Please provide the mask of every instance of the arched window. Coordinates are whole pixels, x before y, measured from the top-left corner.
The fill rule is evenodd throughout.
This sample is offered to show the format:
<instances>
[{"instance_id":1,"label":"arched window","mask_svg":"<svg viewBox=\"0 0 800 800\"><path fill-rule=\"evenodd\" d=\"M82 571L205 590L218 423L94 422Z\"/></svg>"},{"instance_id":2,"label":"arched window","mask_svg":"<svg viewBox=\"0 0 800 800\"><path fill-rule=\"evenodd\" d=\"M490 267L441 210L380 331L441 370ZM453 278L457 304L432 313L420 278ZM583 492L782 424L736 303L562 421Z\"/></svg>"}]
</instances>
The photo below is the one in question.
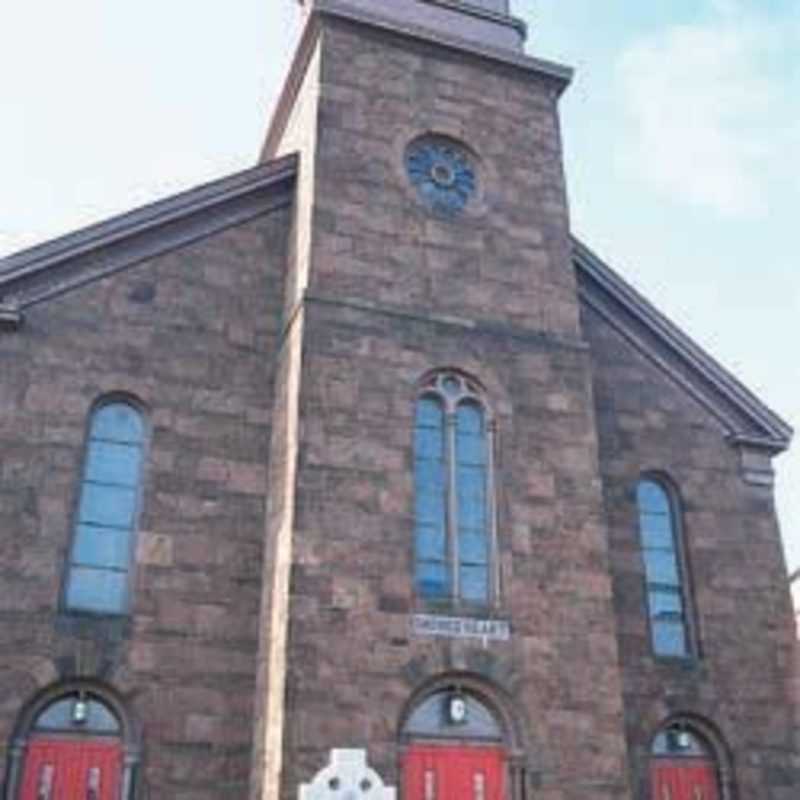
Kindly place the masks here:
<instances>
[{"instance_id":1,"label":"arched window","mask_svg":"<svg viewBox=\"0 0 800 800\"><path fill-rule=\"evenodd\" d=\"M410 740L433 740L454 739L460 741L468 740L489 743L503 743L505 738L501 725L493 712L480 700L472 694L458 689L445 689L430 694L414 708L406 720L402 730L403 736Z\"/></svg>"},{"instance_id":2,"label":"arched window","mask_svg":"<svg viewBox=\"0 0 800 800\"><path fill-rule=\"evenodd\" d=\"M477 385L460 374L446 372L437 374L425 383L417 402L415 430L416 554L416 587L421 597L484 605L495 601L497 596L494 511L492 476L493 445L487 409Z\"/></svg>"},{"instance_id":3,"label":"arched window","mask_svg":"<svg viewBox=\"0 0 800 800\"><path fill-rule=\"evenodd\" d=\"M145 443L145 424L141 412L128 401L115 400L99 404L91 414L80 493L65 584L64 604L67 611L119 615L126 613L129 605L130 581Z\"/></svg>"},{"instance_id":4,"label":"arched window","mask_svg":"<svg viewBox=\"0 0 800 800\"><path fill-rule=\"evenodd\" d=\"M692 650L688 612L688 601L674 496L660 481L650 477L640 480L637 489L640 538L645 569L648 610L653 651L656 655L671 657L690 657Z\"/></svg>"},{"instance_id":5,"label":"arched window","mask_svg":"<svg viewBox=\"0 0 800 800\"><path fill-rule=\"evenodd\" d=\"M674 723L659 732L652 744L650 769L651 797L655 800L722 800L720 770L713 750L703 736L684 723Z\"/></svg>"},{"instance_id":6,"label":"arched window","mask_svg":"<svg viewBox=\"0 0 800 800\"><path fill-rule=\"evenodd\" d=\"M444 800L455 797L476 800L490 800L498 798L517 800L525 796L523 784L526 759L518 755L524 752L507 708L505 713L469 679L455 678L451 680L440 680L415 702L409 711L400 730L402 761L401 800Z\"/></svg>"},{"instance_id":7,"label":"arched window","mask_svg":"<svg viewBox=\"0 0 800 800\"><path fill-rule=\"evenodd\" d=\"M131 796L135 767L140 756L136 735L118 703L108 701L95 687L79 684L73 687L49 692L28 710L12 745L8 776L8 798L16 800L58 800L63 797L91 800L125 800Z\"/></svg>"}]
</instances>

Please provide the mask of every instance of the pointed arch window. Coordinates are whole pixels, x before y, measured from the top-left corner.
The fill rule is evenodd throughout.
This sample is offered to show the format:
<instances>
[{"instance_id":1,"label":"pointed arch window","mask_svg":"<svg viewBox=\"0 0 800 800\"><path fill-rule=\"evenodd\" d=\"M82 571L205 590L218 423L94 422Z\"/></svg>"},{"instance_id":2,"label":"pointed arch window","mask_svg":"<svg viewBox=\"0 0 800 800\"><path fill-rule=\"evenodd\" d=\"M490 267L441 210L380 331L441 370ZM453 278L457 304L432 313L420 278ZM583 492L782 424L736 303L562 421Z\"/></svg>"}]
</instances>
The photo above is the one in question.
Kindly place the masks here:
<instances>
[{"instance_id":1,"label":"pointed arch window","mask_svg":"<svg viewBox=\"0 0 800 800\"><path fill-rule=\"evenodd\" d=\"M437 374L425 383L417 401L415 431L415 513L416 585L418 593L425 598L486 605L496 601L497 593L493 477L493 429L486 404L478 385L458 373L446 372Z\"/></svg>"},{"instance_id":2,"label":"pointed arch window","mask_svg":"<svg viewBox=\"0 0 800 800\"><path fill-rule=\"evenodd\" d=\"M129 587L140 493L145 444L145 421L140 410L129 401L115 399L97 404L90 416L82 479L64 591L64 603L67 611L117 615L126 614L129 606Z\"/></svg>"},{"instance_id":3,"label":"pointed arch window","mask_svg":"<svg viewBox=\"0 0 800 800\"><path fill-rule=\"evenodd\" d=\"M692 655L691 630L688 607L688 594L678 526L677 504L674 493L669 491L661 481L651 477L641 479L637 487L640 538L645 570L647 601L652 645L654 653L659 656L687 658Z\"/></svg>"}]
</instances>

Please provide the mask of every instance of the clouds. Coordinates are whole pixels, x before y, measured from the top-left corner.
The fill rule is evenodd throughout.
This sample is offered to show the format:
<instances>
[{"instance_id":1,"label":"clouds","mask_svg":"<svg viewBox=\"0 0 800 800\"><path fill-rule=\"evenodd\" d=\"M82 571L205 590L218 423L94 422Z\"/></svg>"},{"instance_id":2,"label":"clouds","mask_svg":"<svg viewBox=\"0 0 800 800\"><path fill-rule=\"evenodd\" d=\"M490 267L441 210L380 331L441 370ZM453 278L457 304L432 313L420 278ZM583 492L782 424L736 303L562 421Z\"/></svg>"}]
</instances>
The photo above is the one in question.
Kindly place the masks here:
<instances>
[{"instance_id":1,"label":"clouds","mask_svg":"<svg viewBox=\"0 0 800 800\"><path fill-rule=\"evenodd\" d=\"M787 19L758 17L736 0L711 0L715 12L709 22L673 26L634 41L621 56L617 67L617 87L629 119L629 139L623 142L622 157L625 168L672 199L735 216L757 216L769 211L767 180L784 179L792 190L800 187L800 169L796 164L800 134L797 93L792 84L792 66L797 76L797 28Z\"/></svg>"}]
</instances>

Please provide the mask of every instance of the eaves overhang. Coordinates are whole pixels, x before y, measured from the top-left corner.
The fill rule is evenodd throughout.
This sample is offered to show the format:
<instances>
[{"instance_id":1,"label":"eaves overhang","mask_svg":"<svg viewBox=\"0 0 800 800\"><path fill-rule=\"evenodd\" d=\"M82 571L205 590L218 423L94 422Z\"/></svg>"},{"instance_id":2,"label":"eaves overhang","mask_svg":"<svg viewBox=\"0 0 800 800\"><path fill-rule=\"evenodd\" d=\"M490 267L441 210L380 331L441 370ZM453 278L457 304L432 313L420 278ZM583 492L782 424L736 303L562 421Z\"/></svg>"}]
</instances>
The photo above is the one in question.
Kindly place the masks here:
<instances>
[{"instance_id":1,"label":"eaves overhang","mask_svg":"<svg viewBox=\"0 0 800 800\"><path fill-rule=\"evenodd\" d=\"M81 230L0 259L0 327L19 327L25 309L93 281L288 205L292 203L298 158L290 155L200 186Z\"/></svg>"},{"instance_id":2,"label":"eaves overhang","mask_svg":"<svg viewBox=\"0 0 800 800\"><path fill-rule=\"evenodd\" d=\"M776 454L787 449L793 436L793 429L712 357L693 341L584 244L573 237L573 255L581 300L604 319L641 352L684 388L722 424L732 444Z\"/></svg>"}]
</instances>

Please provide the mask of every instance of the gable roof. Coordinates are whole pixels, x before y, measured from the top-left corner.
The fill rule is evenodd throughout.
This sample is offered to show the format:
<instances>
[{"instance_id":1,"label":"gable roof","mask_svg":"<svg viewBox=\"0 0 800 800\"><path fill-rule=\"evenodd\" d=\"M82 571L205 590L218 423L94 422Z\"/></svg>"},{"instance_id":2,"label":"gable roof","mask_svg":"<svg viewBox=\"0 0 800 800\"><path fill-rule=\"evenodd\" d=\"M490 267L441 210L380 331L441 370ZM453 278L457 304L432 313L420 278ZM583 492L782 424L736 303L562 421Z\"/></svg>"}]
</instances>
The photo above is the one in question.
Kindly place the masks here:
<instances>
[{"instance_id":1,"label":"gable roof","mask_svg":"<svg viewBox=\"0 0 800 800\"><path fill-rule=\"evenodd\" d=\"M88 283L274 210L291 205L298 158L293 154L214 181L15 254L0 260L0 325L20 323L22 310Z\"/></svg>"},{"instance_id":2,"label":"gable roof","mask_svg":"<svg viewBox=\"0 0 800 800\"><path fill-rule=\"evenodd\" d=\"M664 315L585 245L573 237L573 254L581 300L641 352L687 391L723 425L731 442L761 448L773 453L781 452L789 446L793 433L792 428Z\"/></svg>"},{"instance_id":3,"label":"gable roof","mask_svg":"<svg viewBox=\"0 0 800 800\"><path fill-rule=\"evenodd\" d=\"M0 260L0 329L19 326L24 309L186 244L271 211L292 205L298 158L293 155L271 161L196 188ZM776 453L788 448L793 433L791 427L694 342L586 246L573 237L573 257L581 301L608 322L620 334L688 392L722 424L730 440Z\"/></svg>"}]
</instances>

